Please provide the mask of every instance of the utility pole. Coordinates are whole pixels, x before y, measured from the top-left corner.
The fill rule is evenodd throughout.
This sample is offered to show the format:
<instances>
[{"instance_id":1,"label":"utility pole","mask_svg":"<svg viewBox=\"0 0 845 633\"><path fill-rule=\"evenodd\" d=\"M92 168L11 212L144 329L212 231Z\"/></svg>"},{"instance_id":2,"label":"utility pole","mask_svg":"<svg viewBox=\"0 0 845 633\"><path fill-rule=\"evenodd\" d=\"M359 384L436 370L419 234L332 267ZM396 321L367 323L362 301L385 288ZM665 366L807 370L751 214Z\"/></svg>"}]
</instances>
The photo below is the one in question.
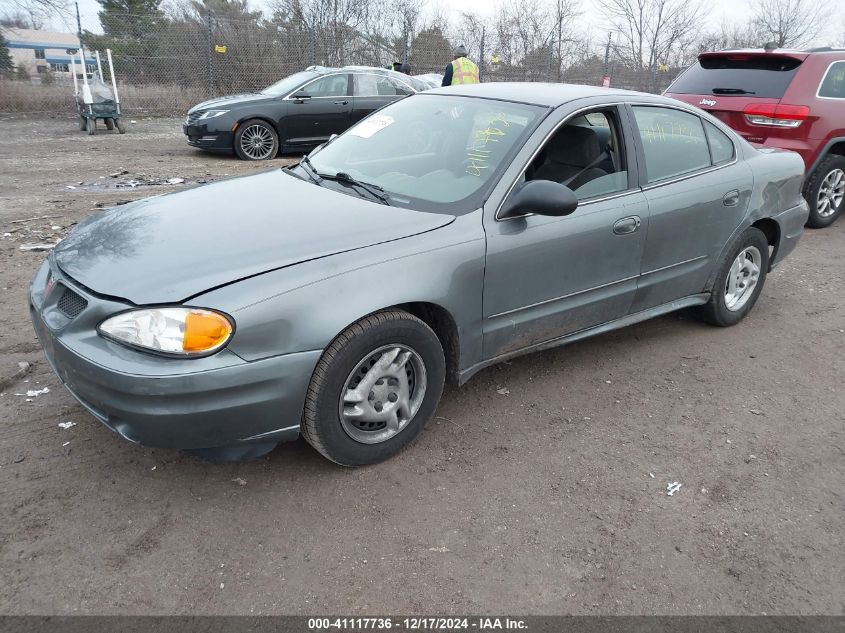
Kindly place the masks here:
<instances>
[{"instance_id":1,"label":"utility pole","mask_svg":"<svg viewBox=\"0 0 845 633\"><path fill-rule=\"evenodd\" d=\"M611 82L609 67L610 52L612 40L612 31L608 31L608 39L606 47L604 63L604 74L602 80L602 87L610 87L610 80Z\"/></svg>"},{"instance_id":2,"label":"utility pole","mask_svg":"<svg viewBox=\"0 0 845 633\"><path fill-rule=\"evenodd\" d=\"M80 15L78 1L75 2L77 26L77 33L79 41L82 63L83 66L82 71L83 73L87 73L87 67L85 59L84 48L82 41L82 35Z\"/></svg>"}]
</instances>

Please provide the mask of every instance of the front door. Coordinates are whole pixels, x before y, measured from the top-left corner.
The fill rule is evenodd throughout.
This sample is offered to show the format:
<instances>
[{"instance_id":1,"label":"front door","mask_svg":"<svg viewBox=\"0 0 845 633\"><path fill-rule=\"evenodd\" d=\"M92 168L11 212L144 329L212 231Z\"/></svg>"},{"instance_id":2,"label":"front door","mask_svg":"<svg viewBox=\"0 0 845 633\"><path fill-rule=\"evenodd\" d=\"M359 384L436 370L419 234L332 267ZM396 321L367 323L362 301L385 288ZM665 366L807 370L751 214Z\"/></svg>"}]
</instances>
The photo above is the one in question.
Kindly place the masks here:
<instances>
[{"instance_id":1,"label":"front door","mask_svg":"<svg viewBox=\"0 0 845 633\"><path fill-rule=\"evenodd\" d=\"M341 73L322 76L301 88L287 98L289 105L283 126L286 145L312 146L324 142L333 134L338 134L346 130L351 122L352 100L350 96L349 85L350 77L348 73Z\"/></svg>"},{"instance_id":2,"label":"front door","mask_svg":"<svg viewBox=\"0 0 845 633\"><path fill-rule=\"evenodd\" d=\"M527 167L521 179L553 180L571 187L579 198L579 206L570 216L558 217L531 215L503 220L484 218L488 247L483 298L484 330L484 356L488 359L553 340L584 329L622 317L628 313L636 290L645 238L648 207L644 194L636 185L634 154L620 124L626 115L615 106L578 114L562 123Z\"/></svg>"}]
</instances>

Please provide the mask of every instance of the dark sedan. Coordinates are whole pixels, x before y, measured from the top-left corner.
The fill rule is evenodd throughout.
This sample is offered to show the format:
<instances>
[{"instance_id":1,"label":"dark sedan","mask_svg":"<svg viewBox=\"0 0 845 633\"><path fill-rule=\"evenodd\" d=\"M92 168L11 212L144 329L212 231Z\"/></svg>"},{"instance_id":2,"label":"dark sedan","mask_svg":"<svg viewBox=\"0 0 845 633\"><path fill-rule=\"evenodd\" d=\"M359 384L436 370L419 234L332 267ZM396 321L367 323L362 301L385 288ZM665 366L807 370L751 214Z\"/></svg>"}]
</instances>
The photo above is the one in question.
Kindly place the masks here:
<instances>
[{"instance_id":1,"label":"dark sedan","mask_svg":"<svg viewBox=\"0 0 845 633\"><path fill-rule=\"evenodd\" d=\"M265 160L275 157L278 152L305 152L324 142L334 134L339 134L377 109L397 99L427 89L428 85L409 76L379 68L359 67L330 68L312 67L289 76L258 93L221 97L200 103L189 110L183 129L190 145L204 150L235 154L243 160Z\"/></svg>"}]
</instances>

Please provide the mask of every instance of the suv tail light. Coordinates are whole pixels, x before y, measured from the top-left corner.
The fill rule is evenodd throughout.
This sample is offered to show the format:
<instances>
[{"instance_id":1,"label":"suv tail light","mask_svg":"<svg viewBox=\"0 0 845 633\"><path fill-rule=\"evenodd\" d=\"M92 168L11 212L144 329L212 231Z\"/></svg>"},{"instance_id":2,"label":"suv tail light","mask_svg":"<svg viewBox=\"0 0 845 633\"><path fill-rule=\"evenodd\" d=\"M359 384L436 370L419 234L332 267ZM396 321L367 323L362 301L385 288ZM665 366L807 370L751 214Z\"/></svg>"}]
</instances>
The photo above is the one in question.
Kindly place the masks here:
<instances>
[{"instance_id":1,"label":"suv tail light","mask_svg":"<svg viewBox=\"0 0 845 633\"><path fill-rule=\"evenodd\" d=\"M778 104L751 104L746 106L743 112L748 122L754 125L790 128L796 128L809 116L810 110L807 106L782 105Z\"/></svg>"}]
</instances>

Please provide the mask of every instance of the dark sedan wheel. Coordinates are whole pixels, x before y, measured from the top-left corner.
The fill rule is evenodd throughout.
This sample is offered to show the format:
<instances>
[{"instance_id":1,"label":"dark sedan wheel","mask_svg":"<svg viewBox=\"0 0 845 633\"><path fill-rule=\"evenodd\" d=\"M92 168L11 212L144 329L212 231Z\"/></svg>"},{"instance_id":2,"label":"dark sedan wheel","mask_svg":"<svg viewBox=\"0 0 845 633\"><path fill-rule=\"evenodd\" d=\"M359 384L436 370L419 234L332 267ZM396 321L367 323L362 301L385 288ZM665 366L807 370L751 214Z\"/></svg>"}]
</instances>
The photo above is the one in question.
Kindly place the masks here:
<instances>
[{"instance_id":1,"label":"dark sedan wheel","mask_svg":"<svg viewBox=\"0 0 845 633\"><path fill-rule=\"evenodd\" d=\"M823 160L810 176L805 189L805 196L808 202L810 209L807 225L812 228L824 228L833 223L842 213L845 208L845 157L836 155L830 155Z\"/></svg>"},{"instance_id":2,"label":"dark sedan wheel","mask_svg":"<svg viewBox=\"0 0 845 633\"><path fill-rule=\"evenodd\" d=\"M235 151L239 158L251 161L266 160L274 157L278 150L278 135L271 125L261 120L255 119L246 121L239 126L235 135L234 146Z\"/></svg>"},{"instance_id":3,"label":"dark sedan wheel","mask_svg":"<svg viewBox=\"0 0 845 633\"><path fill-rule=\"evenodd\" d=\"M738 323L751 311L763 287L769 266L769 246L765 235L758 229L751 227L743 233L721 263L710 299L701 309L702 318L709 323L720 326L729 326Z\"/></svg>"},{"instance_id":4,"label":"dark sedan wheel","mask_svg":"<svg viewBox=\"0 0 845 633\"><path fill-rule=\"evenodd\" d=\"M315 370L307 393L302 428L302 436L325 457L342 465L351 466L377 463L395 454L413 441L433 415L442 393L445 375L444 352L436 335L423 321L401 310L390 310L371 315L354 324L336 338L324 353Z\"/></svg>"}]
</instances>

